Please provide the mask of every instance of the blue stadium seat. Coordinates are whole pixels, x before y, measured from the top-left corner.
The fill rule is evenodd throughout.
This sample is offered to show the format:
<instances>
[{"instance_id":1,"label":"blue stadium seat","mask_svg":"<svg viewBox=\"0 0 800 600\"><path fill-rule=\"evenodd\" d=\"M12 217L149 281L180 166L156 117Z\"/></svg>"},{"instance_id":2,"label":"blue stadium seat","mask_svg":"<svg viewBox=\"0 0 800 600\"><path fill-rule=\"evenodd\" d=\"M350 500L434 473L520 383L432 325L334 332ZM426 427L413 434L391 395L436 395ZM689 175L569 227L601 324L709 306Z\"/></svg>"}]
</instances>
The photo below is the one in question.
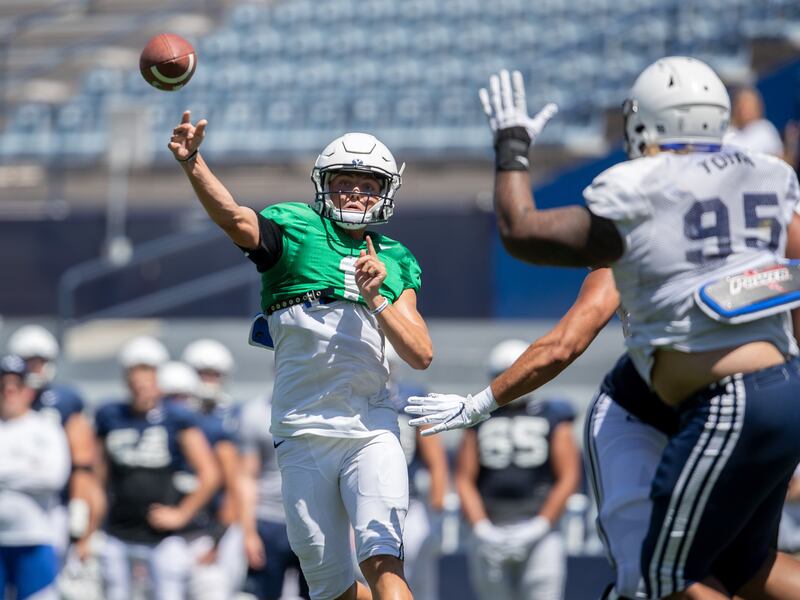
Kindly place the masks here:
<instances>
[{"instance_id":1,"label":"blue stadium seat","mask_svg":"<svg viewBox=\"0 0 800 600\"><path fill-rule=\"evenodd\" d=\"M666 52L692 54L708 60L717 68L728 73L744 71L749 67L748 38L761 35L786 35L800 28L800 1L707 0L703 2L675 0L585 0L577 5L558 0L405 0L287 0L280 2L235 4L228 12L222 26L197 42L200 65L190 85L176 94L165 94L148 87L134 66L125 71L101 68L88 72L76 97L61 106L26 104L10 116L0 146L3 157L17 151L37 156L82 155L102 152L106 106L119 101L144 103L151 116L154 136L170 130L184 107L208 117L216 131L210 151L249 156L272 153L277 146L299 152L318 150L319 140L335 130L361 129L385 131L399 143L432 152L443 144L463 143L467 149L485 148L483 116L476 98L477 88L486 85L489 76L502 68L520 69L526 78L530 110L538 109L547 101L559 102L562 112L547 130L550 141L579 138L583 127L587 141L596 139L599 115L607 108L616 108L637 74L645 65ZM260 131L243 144L235 144L242 131ZM28 149L19 140L31 136Z\"/></svg>"}]
</instances>

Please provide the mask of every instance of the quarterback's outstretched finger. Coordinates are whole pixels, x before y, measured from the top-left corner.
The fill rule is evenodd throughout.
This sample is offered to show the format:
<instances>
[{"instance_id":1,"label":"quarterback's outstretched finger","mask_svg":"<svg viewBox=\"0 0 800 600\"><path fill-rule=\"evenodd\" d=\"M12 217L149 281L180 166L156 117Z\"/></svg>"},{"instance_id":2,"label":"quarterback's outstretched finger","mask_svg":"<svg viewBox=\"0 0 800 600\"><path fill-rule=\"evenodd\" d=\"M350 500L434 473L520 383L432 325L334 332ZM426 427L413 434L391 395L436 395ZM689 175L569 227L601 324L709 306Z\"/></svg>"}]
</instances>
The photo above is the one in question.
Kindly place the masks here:
<instances>
[{"instance_id":1,"label":"quarterback's outstretched finger","mask_svg":"<svg viewBox=\"0 0 800 600\"><path fill-rule=\"evenodd\" d=\"M181 124L186 124L191 122L191 110L187 110L183 112L182 117Z\"/></svg>"},{"instance_id":2,"label":"quarterback's outstretched finger","mask_svg":"<svg viewBox=\"0 0 800 600\"><path fill-rule=\"evenodd\" d=\"M197 124L194 134L196 137L203 138L205 133L206 128L208 123L207 119L201 119Z\"/></svg>"},{"instance_id":3,"label":"quarterback's outstretched finger","mask_svg":"<svg viewBox=\"0 0 800 600\"><path fill-rule=\"evenodd\" d=\"M368 255L370 256L377 257L377 253L376 252L372 241L371 236L367 235L365 236L367 247Z\"/></svg>"}]
</instances>

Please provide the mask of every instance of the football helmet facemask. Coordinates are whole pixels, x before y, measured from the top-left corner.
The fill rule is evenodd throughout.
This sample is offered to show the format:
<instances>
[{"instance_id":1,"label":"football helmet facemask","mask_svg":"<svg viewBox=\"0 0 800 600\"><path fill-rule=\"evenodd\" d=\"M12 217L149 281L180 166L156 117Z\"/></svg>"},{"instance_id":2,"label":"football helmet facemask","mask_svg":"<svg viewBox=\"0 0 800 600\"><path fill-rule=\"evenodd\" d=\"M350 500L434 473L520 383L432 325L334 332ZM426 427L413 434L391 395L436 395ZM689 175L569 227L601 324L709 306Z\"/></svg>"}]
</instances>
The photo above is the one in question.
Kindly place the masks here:
<instances>
[{"instance_id":1,"label":"football helmet facemask","mask_svg":"<svg viewBox=\"0 0 800 600\"><path fill-rule=\"evenodd\" d=\"M706 64L694 58L674 56L660 59L649 66L638 76L623 105L625 149L630 159L643 156L648 146L657 145L663 150L691 147L700 149L719 146L728 127L730 116L730 101L726 88L715 72Z\"/></svg>"},{"instance_id":2,"label":"football helmet facemask","mask_svg":"<svg viewBox=\"0 0 800 600\"><path fill-rule=\"evenodd\" d=\"M330 142L318 157L312 170L311 176L316 192L313 208L320 215L336 223L344 229L360 229L366 226L388 222L393 213L394 196L401 185L405 163L398 169L394 157L385 145L372 135L364 133L348 133ZM376 195L356 192L366 197L363 211L345 210L335 205L330 188L330 181L337 174L345 172L364 173L375 176L381 182L381 190L375 203L369 207L369 198Z\"/></svg>"}]
</instances>

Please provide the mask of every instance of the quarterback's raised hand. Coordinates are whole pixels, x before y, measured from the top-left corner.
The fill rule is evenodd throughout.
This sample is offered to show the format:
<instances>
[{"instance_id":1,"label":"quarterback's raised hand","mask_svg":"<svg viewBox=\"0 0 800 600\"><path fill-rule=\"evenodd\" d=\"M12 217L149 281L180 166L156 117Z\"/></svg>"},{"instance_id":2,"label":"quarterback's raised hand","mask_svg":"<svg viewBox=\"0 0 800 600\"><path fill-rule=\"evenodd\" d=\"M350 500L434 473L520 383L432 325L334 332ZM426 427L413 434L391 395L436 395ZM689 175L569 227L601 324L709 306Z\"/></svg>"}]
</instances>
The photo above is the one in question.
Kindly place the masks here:
<instances>
[{"instance_id":1,"label":"quarterback's raised hand","mask_svg":"<svg viewBox=\"0 0 800 600\"><path fill-rule=\"evenodd\" d=\"M173 134L168 147L175 157L180 162L187 162L191 160L195 157L204 138L207 120L202 118L195 126L191 122L191 113L187 109L182 116L181 123L173 130Z\"/></svg>"},{"instance_id":2,"label":"quarterback's raised hand","mask_svg":"<svg viewBox=\"0 0 800 600\"><path fill-rule=\"evenodd\" d=\"M417 416L409 421L410 425L418 427L426 425L434 426L421 431L422 436L428 436L447 430L471 427L489 418L491 411L498 407L489 386L485 390L473 396L469 395L465 397L453 394L430 394L426 396L413 396L408 399L408 404L403 410L408 414Z\"/></svg>"},{"instance_id":3,"label":"quarterback's raised hand","mask_svg":"<svg viewBox=\"0 0 800 600\"><path fill-rule=\"evenodd\" d=\"M520 71L515 71L511 74L506 70L502 70L499 74L491 75L489 83L489 90L482 88L478 91L483 109L489 120L489 124L496 137L501 130L517 127L524 127L530 139L530 144L534 143L547 123L558 111L558 106L554 103L549 103L532 118L528 114L526 95L523 77Z\"/></svg>"},{"instance_id":4,"label":"quarterback's raised hand","mask_svg":"<svg viewBox=\"0 0 800 600\"><path fill-rule=\"evenodd\" d=\"M379 304L380 298L380 287L386 277L387 273L385 264L379 259L371 238L368 234L366 237L367 251L362 250L359 257L355 263L355 280L361 295L371 308L375 308L375 304Z\"/></svg>"}]
</instances>

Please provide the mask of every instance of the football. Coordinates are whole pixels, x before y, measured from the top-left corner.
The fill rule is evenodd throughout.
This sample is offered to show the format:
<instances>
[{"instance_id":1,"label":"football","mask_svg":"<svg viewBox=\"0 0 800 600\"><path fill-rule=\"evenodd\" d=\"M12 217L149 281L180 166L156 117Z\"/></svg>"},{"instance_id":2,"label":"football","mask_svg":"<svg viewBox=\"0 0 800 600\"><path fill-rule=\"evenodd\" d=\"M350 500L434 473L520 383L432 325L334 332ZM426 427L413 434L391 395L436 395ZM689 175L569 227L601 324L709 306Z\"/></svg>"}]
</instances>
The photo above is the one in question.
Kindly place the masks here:
<instances>
[{"instance_id":1,"label":"football","mask_svg":"<svg viewBox=\"0 0 800 600\"><path fill-rule=\"evenodd\" d=\"M155 88L165 91L175 91L180 89L188 83L195 71L197 60L195 50L189 42L179 35L170 33L161 33L150 39L143 50L140 57L140 71L145 80Z\"/></svg>"}]
</instances>

